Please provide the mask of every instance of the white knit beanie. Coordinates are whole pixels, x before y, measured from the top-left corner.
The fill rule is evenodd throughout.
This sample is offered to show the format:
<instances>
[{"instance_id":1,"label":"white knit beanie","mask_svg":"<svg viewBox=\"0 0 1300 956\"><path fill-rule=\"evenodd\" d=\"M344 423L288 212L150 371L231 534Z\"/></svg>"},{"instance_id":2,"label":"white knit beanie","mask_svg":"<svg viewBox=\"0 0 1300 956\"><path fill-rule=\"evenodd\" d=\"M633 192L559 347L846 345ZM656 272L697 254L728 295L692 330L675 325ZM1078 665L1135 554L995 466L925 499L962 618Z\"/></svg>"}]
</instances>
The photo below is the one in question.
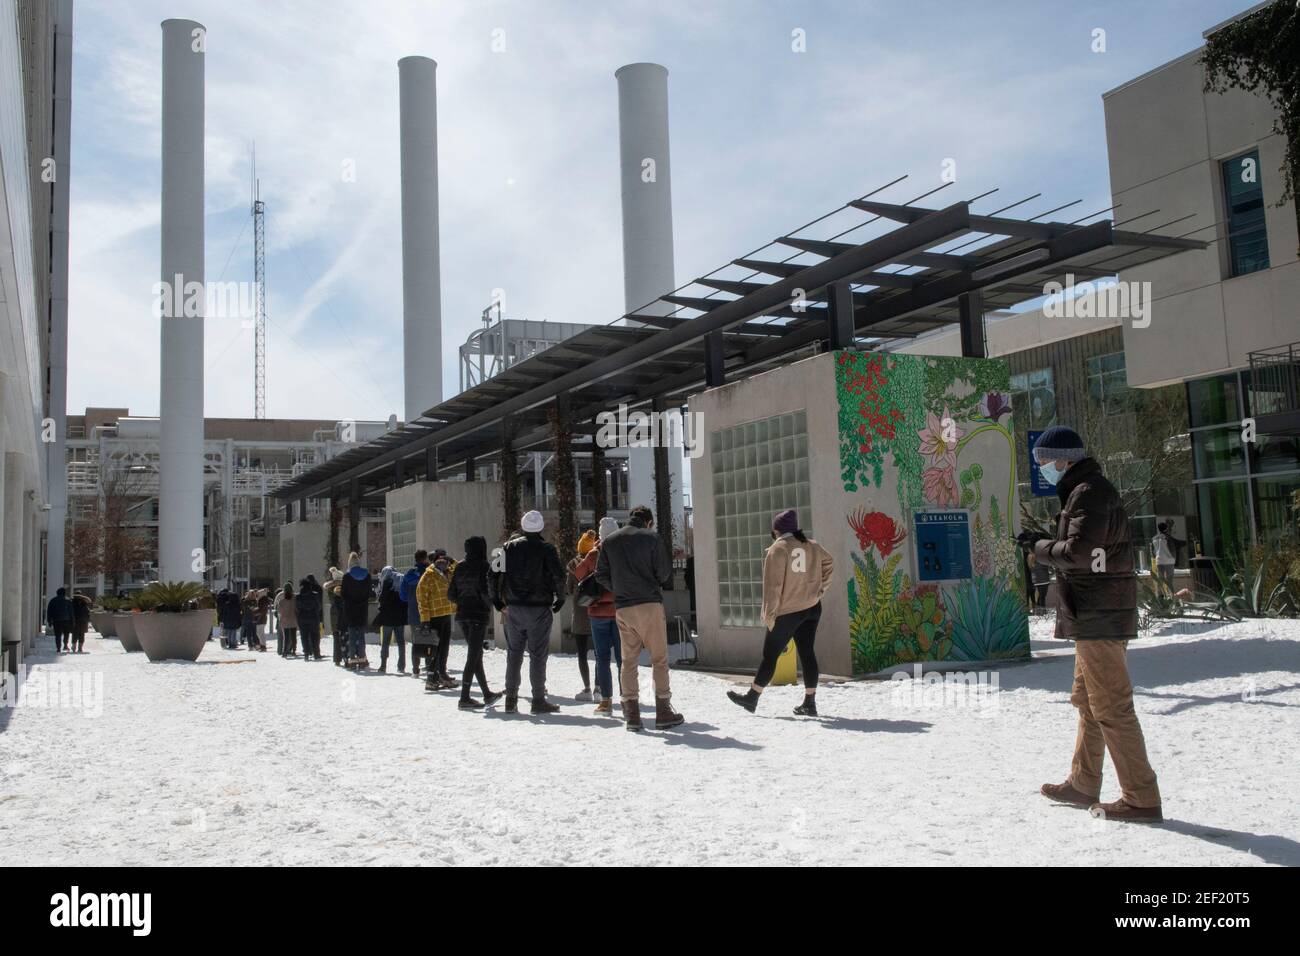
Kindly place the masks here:
<instances>
[{"instance_id":1,"label":"white knit beanie","mask_svg":"<svg viewBox=\"0 0 1300 956\"><path fill-rule=\"evenodd\" d=\"M605 516L599 521L598 532L600 540L603 541L611 534L619 529L618 521L610 516Z\"/></svg>"},{"instance_id":2,"label":"white knit beanie","mask_svg":"<svg viewBox=\"0 0 1300 956\"><path fill-rule=\"evenodd\" d=\"M521 527L524 532L533 533L537 533L542 531L544 526L544 521L542 515L537 510L531 510L524 515L521 523Z\"/></svg>"}]
</instances>

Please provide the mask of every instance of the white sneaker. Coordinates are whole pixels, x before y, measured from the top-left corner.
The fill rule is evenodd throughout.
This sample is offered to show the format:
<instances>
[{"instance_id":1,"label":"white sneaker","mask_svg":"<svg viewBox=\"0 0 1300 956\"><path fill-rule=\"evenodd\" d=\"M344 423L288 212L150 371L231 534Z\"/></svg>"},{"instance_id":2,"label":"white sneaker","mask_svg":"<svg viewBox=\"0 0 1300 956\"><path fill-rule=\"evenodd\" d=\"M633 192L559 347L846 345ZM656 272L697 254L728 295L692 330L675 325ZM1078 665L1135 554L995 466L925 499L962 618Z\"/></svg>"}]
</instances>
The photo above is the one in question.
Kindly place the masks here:
<instances>
[{"instance_id":1,"label":"white sneaker","mask_svg":"<svg viewBox=\"0 0 1300 956\"><path fill-rule=\"evenodd\" d=\"M591 691L585 689L575 694L575 700L582 702L588 702L594 699Z\"/></svg>"}]
</instances>

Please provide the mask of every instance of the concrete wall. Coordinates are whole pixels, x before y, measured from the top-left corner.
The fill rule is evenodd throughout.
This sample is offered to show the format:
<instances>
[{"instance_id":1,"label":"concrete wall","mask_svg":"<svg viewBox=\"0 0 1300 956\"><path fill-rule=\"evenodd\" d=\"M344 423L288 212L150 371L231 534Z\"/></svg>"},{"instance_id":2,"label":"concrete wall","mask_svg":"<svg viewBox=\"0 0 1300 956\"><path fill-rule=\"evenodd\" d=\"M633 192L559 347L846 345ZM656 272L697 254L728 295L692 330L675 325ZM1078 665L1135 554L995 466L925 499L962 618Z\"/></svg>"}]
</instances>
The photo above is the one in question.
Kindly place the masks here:
<instances>
[{"instance_id":1,"label":"concrete wall","mask_svg":"<svg viewBox=\"0 0 1300 956\"><path fill-rule=\"evenodd\" d=\"M764 628L722 626L720 612L712 457L719 429L798 410L806 411L810 456L811 513L799 515L806 530L837 558L837 583L823 599L823 613L816 644L819 664L826 674L847 675L853 673L848 641L848 607L843 575L847 554L846 527L840 506L841 488L836 455L839 443L833 358L828 353L692 396L689 411L700 414L706 443L704 454L691 462L694 517L696 604L700 662L713 666L747 668L756 666L760 660Z\"/></svg>"},{"instance_id":2,"label":"concrete wall","mask_svg":"<svg viewBox=\"0 0 1300 956\"><path fill-rule=\"evenodd\" d=\"M1154 386L1247 366L1249 352L1300 340L1294 304L1300 299L1300 264L1297 260L1297 222L1294 201L1280 207L1284 140L1271 130L1276 113L1264 98L1238 91L1205 95L1199 49L1103 95L1112 193L1119 221L1152 210L1160 210L1126 227L1216 241L1203 251L1190 251L1122 273L1121 280L1151 282L1152 316L1149 328L1125 327L1128 382L1135 386ZM1271 268L1244 276L1230 278L1220 162L1258 147Z\"/></svg>"},{"instance_id":3,"label":"concrete wall","mask_svg":"<svg viewBox=\"0 0 1300 956\"><path fill-rule=\"evenodd\" d=\"M293 521L279 528L280 554L277 564L279 583L290 579L296 588L299 581L308 574L314 574L319 582L324 583L328 562L326 558L329 524L327 520ZM284 559L287 555L290 560L288 564Z\"/></svg>"},{"instance_id":4,"label":"concrete wall","mask_svg":"<svg viewBox=\"0 0 1300 956\"><path fill-rule=\"evenodd\" d=\"M463 557L463 543L466 538L476 535L486 538L490 548L500 540L502 504L500 483L484 481L464 482L441 481L415 483L386 493L386 514L391 517L395 512L413 508L416 512L416 548L430 550L441 547L455 558ZM392 528L390 519L387 531L386 563L392 563Z\"/></svg>"}]
</instances>

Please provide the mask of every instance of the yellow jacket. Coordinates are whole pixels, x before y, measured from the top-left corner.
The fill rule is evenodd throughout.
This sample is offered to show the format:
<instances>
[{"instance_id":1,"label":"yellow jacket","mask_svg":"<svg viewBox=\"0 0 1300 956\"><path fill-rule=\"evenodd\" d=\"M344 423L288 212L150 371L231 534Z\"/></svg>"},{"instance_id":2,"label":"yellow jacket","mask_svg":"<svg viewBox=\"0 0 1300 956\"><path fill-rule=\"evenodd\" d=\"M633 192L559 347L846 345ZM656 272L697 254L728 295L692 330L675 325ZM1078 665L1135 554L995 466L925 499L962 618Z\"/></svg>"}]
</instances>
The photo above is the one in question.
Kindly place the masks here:
<instances>
[{"instance_id":1,"label":"yellow jacket","mask_svg":"<svg viewBox=\"0 0 1300 956\"><path fill-rule=\"evenodd\" d=\"M448 598L448 585L455 568L455 561L450 561L445 577L434 565L430 565L425 571L417 584L416 595L421 621L427 621L437 617L453 614L457 606Z\"/></svg>"},{"instance_id":2,"label":"yellow jacket","mask_svg":"<svg viewBox=\"0 0 1300 956\"><path fill-rule=\"evenodd\" d=\"M830 554L813 539L802 542L788 534L777 538L767 550L764 561L761 617L764 626L771 631L778 616L806 609L818 603L829 586L833 573L833 560Z\"/></svg>"}]
</instances>

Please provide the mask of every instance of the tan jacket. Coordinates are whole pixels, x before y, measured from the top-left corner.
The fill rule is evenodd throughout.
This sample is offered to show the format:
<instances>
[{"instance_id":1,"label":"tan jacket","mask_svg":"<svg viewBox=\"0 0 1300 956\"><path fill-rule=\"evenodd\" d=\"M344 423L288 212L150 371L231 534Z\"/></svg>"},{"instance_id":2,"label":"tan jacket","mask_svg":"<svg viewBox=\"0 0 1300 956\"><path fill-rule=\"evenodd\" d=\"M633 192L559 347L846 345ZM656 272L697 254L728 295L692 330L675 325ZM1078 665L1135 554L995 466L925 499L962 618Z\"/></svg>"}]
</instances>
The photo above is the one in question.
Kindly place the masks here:
<instances>
[{"instance_id":1,"label":"tan jacket","mask_svg":"<svg viewBox=\"0 0 1300 956\"><path fill-rule=\"evenodd\" d=\"M788 534L777 538L766 551L763 569L763 596L761 614L763 625L770 630L779 616L809 608L817 604L829 586L833 573L833 560L830 554L813 539L802 542Z\"/></svg>"}]
</instances>

